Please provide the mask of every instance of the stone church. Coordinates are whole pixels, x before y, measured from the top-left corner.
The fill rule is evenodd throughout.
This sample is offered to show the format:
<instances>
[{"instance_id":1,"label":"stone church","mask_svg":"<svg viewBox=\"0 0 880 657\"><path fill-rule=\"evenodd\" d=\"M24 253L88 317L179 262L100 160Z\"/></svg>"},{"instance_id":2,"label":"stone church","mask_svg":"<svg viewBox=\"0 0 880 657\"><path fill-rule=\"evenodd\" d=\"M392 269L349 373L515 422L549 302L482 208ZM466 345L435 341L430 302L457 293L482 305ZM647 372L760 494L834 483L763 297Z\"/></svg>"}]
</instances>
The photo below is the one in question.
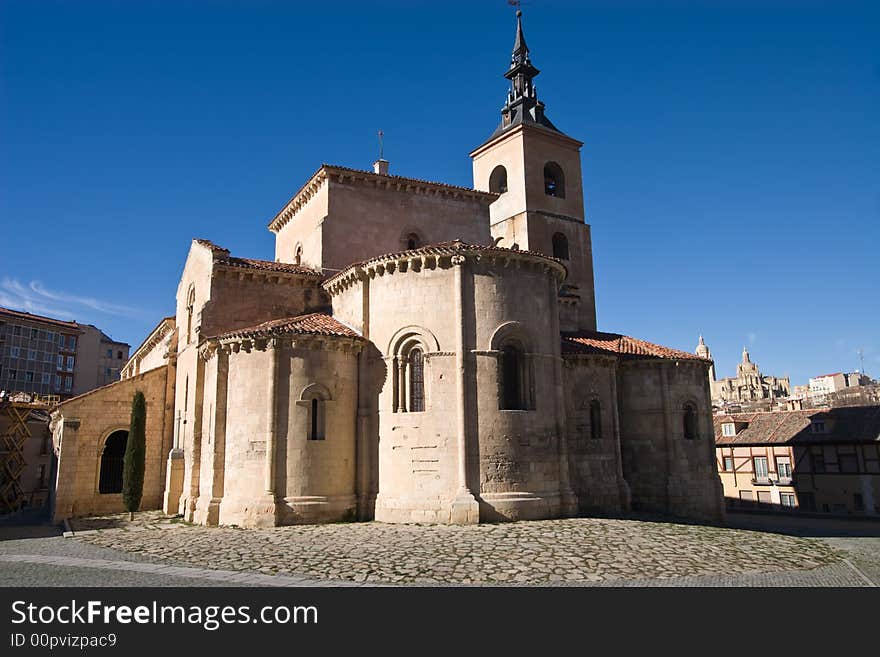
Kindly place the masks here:
<instances>
[{"instance_id":1,"label":"stone church","mask_svg":"<svg viewBox=\"0 0 880 657\"><path fill-rule=\"evenodd\" d=\"M746 404L754 402L767 402L771 403L775 400L788 398L791 394L790 377L777 377L762 374L756 363L752 362L747 348L743 346L741 361L737 366L736 376L716 379L714 364L709 370L709 379L711 398L714 403L720 406L728 404ZM708 360L712 360L711 352L701 334L694 354Z\"/></svg>"},{"instance_id":2,"label":"stone church","mask_svg":"<svg viewBox=\"0 0 880 657\"><path fill-rule=\"evenodd\" d=\"M393 175L381 158L371 172L323 164L267 224L275 239L275 260L244 259L207 240L193 240L180 280L174 316L163 319L129 360L121 381L62 403L53 414L54 446L59 456L55 518L121 510L121 471L131 398L138 388L147 396L147 467L142 508L159 508L198 523L255 526L352 520L453 523L548 518L645 510L716 521L724 513L715 457L707 359L623 335L597 331L590 227L585 221L579 141L563 133L549 119L533 85L539 70L531 63L519 12L508 78L510 86L497 129L472 151L473 189Z\"/></svg>"}]
</instances>

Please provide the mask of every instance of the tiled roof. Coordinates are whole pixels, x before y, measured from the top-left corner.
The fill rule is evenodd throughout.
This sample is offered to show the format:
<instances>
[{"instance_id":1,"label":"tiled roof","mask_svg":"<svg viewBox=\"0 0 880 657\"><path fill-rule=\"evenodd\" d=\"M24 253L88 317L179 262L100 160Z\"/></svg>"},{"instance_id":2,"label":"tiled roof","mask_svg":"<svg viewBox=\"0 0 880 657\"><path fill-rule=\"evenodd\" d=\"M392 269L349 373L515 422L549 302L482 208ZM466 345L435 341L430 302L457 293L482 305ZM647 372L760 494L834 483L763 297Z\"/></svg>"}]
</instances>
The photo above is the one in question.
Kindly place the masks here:
<instances>
[{"instance_id":1,"label":"tiled roof","mask_svg":"<svg viewBox=\"0 0 880 657\"><path fill-rule=\"evenodd\" d=\"M461 251L478 251L484 253L495 253L501 256L510 255L526 255L541 258L556 263L567 271L564 264L560 260L539 252L533 251L514 249L492 245L487 245L467 243L460 240L451 240L423 246L415 249L398 251L384 254L351 264L341 271L328 278L327 283L342 275L354 267L362 267L375 262L424 255L451 255Z\"/></svg>"},{"instance_id":2,"label":"tiled roof","mask_svg":"<svg viewBox=\"0 0 880 657\"><path fill-rule=\"evenodd\" d=\"M716 445L806 444L870 442L880 442L880 406L854 406L850 407L811 409L788 411L725 414L713 416ZM730 422L747 425L738 430L736 436L723 436L721 425ZM825 431L820 433L811 431L813 420L819 420L824 423Z\"/></svg>"},{"instance_id":3,"label":"tiled roof","mask_svg":"<svg viewBox=\"0 0 880 657\"><path fill-rule=\"evenodd\" d=\"M653 358L710 362L694 354L669 348L642 340L619 334L594 331L590 332L564 333L562 337L562 354L568 353L605 354L638 358Z\"/></svg>"},{"instance_id":4,"label":"tiled roof","mask_svg":"<svg viewBox=\"0 0 880 657\"><path fill-rule=\"evenodd\" d=\"M77 331L81 331L81 326L74 321L66 321L33 314L27 312L14 310L3 307L0 307L0 315L4 315L18 319L30 321L47 323L68 328Z\"/></svg>"},{"instance_id":5,"label":"tiled roof","mask_svg":"<svg viewBox=\"0 0 880 657\"><path fill-rule=\"evenodd\" d=\"M234 330L216 336L217 339L232 338L262 338L294 334L308 334L357 338L361 337L357 332L330 316L322 313L314 313L293 317L275 319L253 326Z\"/></svg>"},{"instance_id":6,"label":"tiled roof","mask_svg":"<svg viewBox=\"0 0 880 657\"><path fill-rule=\"evenodd\" d=\"M229 250L219 246L209 240L203 239L194 239L193 241L213 251L216 263L230 267L285 273L289 273L317 277L323 277L322 273L312 268L296 264L256 259L235 257L231 256Z\"/></svg>"},{"instance_id":7,"label":"tiled roof","mask_svg":"<svg viewBox=\"0 0 880 657\"><path fill-rule=\"evenodd\" d=\"M358 169L337 165L325 164L321 167L327 169L361 174L365 174L379 178L392 179L404 183L413 183L441 187L484 196L488 199L494 200L499 194L467 187L445 183L395 175L391 174L378 174L373 171Z\"/></svg>"},{"instance_id":8,"label":"tiled roof","mask_svg":"<svg viewBox=\"0 0 880 657\"><path fill-rule=\"evenodd\" d=\"M220 258L215 261L219 264L232 267L284 273L289 273L315 277L319 278L324 277L322 273L314 269L304 266L291 263L287 263L246 258L230 257Z\"/></svg>"}]
</instances>

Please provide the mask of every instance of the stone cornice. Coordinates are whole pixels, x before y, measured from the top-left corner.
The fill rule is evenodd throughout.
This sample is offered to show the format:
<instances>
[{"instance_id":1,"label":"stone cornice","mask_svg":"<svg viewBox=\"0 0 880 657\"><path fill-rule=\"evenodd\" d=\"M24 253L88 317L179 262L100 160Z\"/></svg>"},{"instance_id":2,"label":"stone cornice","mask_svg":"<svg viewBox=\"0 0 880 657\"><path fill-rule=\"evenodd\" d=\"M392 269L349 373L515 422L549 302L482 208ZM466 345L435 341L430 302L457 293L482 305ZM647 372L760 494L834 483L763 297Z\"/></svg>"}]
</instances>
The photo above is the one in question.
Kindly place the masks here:
<instances>
[{"instance_id":1,"label":"stone cornice","mask_svg":"<svg viewBox=\"0 0 880 657\"><path fill-rule=\"evenodd\" d=\"M327 173L323 165L294 195L276 215L267 226L271 232L276 233L288 223L292 218L310 199L314 197L327 181Z\"/></svg>"},{"instance_id":2,"label":"stone cornice","mask_svg":"<svg viewBox=\"0 0 880 657\"><path fill-rule=\"evenodd\" d=\"M162 319L145 340L132 355L120 371L124 372L130 365L150 351L158 345L176 329L175 317L167 317ZM162 358L167 358L168 354L165 351Z\"/></svg>"},{"instance_id":3,"label":"stone cornice","mask_svg":"<svg viewBox=\"0 0 880 657\"><path fill-rule=\"evenodd\" d=\"M367 171L338 166L323 164L317 171L276 215L268 225L270 231L276 233L288 223L328 181L343 184L354 184L376 189L402 192L426 196L438 196L456 199L467 199L490 203L498 198L498 194L453 185Z\"/></svg>"},{"instance_id":4,"label":"stone cornice","mask_svg":"<svg viewBox=\"0 0 880 657\"><path fill-rule=\"evenodd\" d=\"M208 361L218 353L235 354L242 352L249 353L253 351L265 351L275 349L308 349L338 351L356 354L362 350L364 344L362 339L342 336L302 334L263 338L241 337L232 337L206 340L199 347L199 355L203 360Z\"/></svg>"},{"instance_id":5,"label":"stone cornice","mask_svg":"<svg viewBox=\"0 0 880 657\"><path fill-rule=\"evenodd\" d=\"M425 246L424 248L387 254L350 266L326 280L323 284L324 289L332 295L338 294L367 278L372 279L396 273L419 272L423 270L444 269L463 264L468 261L493 266L509 267L517 269L530 269L554 274L558 282L564 280L568 272L563 264L557 260L534 252L473 245L443 245Z\"/></svg>"}]
</instances>

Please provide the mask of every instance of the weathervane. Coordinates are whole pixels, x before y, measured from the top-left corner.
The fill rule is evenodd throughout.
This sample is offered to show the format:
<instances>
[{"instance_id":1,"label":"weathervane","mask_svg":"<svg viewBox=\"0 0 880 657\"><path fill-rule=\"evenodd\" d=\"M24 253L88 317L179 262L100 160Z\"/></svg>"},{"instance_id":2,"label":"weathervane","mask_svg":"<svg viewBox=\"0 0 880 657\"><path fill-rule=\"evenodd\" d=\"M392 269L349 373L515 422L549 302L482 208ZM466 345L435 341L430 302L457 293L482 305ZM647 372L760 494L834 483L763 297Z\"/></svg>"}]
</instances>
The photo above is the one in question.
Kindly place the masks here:
<instances>
[{"instance_id":1,"label":"weathervane","mask_svg":"<svg viewBox=\"0 0 880 657\"><path fill-rule=\"evenodd\" d=\"M378 137L379 145L379 160L383 160L383 141L384 133L380 128L377 133Z\"/></svg>"}]
</instances>

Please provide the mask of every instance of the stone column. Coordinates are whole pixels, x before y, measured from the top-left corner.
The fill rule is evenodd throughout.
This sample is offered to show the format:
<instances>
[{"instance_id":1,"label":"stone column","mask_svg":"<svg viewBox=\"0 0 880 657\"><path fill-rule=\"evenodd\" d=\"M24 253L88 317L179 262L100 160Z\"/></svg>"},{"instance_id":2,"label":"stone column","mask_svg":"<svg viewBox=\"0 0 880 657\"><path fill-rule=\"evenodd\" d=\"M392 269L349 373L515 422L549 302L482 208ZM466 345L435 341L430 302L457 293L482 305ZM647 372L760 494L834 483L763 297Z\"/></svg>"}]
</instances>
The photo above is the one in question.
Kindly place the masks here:
<instances>
[{"instance_id":1,"label":"stone column","mask_svg":"<svg viewBox=\"0 0 880 657\"><path fill-rule=\"evenodd\" d=\"M277 340L268 340L265 348L270 361L269 366L267 397L266 456L264 478L264 489L266 494L274 503L276 495L276 436L277 414L277 392L278 360L280 349Z\"/></svg>"},{"instance_id":2,"label":"stone column","mask_svg":"<svg viewBox=\"0 0 880 657\"><path fill-rule=\"evenodd\" d=\"M466 404L466 386L467 366L465 349L466 345L466 329L464 313L464 282L463 271L467 259L461 255L455 255L451 259L454 270L454 294L456 337L456 428L458 448L458 491L451 507L451 522L455 524L475 524L479 522L479 506L467 484L467 452L468 446Z\"/></svg>"},{"instance_id":3,"label":"stone column","mask_svg":"<svg viewBox=\"0 0 880 657\"><path fill-rule=\"evenodd\" d=\"M550 314L552 349L551 354L553 366L555 401L556 427L559 469L560 513L563 517L575 516L578 511L578 499L571 487L568 454L568 441L564 400L565 394L562 368L561 345L561 337L559 325L558 296L557 282L553 270L546 269L549 285L549 295L548 299Z\"/></svg>"},{"instance_id":4,"label":"stone column","mask_svg":"<svg viewBox=\"0 0 880 657\"><path fill-rule=\"evenodd\" d=\"M226 421L229 363L229 347L219 347L216 353L217 363L214 418L213 423L213 449L211 461L212 471L211 490L209 491L210 499L207 505L204 523L208 525L219 525L220 507L224 493L225 466Z\"/></svg>"},{"instance_id":5,"label":"stone column","mask_svg":"<svg viewBox=\"0 0 880 657\"><path fill-rule=\"evenodd\" d=\"M665 489L664 512L670 512L672 479L671 467L674 430L674 412L669 387L669 363L664 362L660 364L661 384L661 397L663 409L663 417L664 439L663 443L665 455Z\"/></svg>"},{"instance_id":6,"label":"stone column","mask_svg":"<svg viewBox=\"0 0 880 657\"><path fill-rule=\"evenodd\" d=\"M397 388L398 398L398 403L397 412L407 412L407 400L406 369L406 362L404 358L400 356L396 357L397 371L397 378L398 384Z\"/></svg>"},{"instance_id":7,"label":"stone column","mask_svg":"<svg viewBox=\"0 0 880 657\"><path fill-rule=\"evenodd\" d=\"M617 476L620 499L621 511L628 512L631 508L631 491L623 473L623 461L622 446L620 430L619 407L617 381L617 367L615 362L615 366L609 369L609 374L611 390L612 405L611 409L613 426L613 437L615 442L615 446L617 459Z\"/></svg>"}]
</instances>

